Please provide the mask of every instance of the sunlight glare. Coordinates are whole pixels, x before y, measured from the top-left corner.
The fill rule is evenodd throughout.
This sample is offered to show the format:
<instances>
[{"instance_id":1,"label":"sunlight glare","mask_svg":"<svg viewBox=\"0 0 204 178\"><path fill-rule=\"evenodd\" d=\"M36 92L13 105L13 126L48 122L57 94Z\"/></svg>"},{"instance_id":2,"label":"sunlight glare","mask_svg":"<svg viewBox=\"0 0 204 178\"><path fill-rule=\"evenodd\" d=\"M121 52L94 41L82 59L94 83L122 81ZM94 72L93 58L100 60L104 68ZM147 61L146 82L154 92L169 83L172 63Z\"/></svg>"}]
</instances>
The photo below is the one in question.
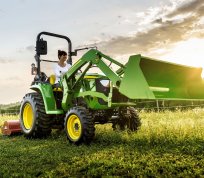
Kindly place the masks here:
<instances>
[{"instance_id":1,"label":"sunlight glare","mask_svg":"<svg viewBox=\"0 0 204 178\"><path fill-rule=\"evenodd\" d=\"M203 80L204 78L204 71L202 67L202 71L201 76Z\"/></svg>"},{"instance_id":2,"label":"sunlight glare","mask_svg":"<svg viewBox=\"0 0 204 178\"><path fill-rule=\"evenodd\" d=\"M192 38L185 41L179 42L174 45L167 53L161 56L162 59L172 62L181 64L193 66L198 67L202 67L204 68L204 39Z\"/></svg>"}]
</instances>

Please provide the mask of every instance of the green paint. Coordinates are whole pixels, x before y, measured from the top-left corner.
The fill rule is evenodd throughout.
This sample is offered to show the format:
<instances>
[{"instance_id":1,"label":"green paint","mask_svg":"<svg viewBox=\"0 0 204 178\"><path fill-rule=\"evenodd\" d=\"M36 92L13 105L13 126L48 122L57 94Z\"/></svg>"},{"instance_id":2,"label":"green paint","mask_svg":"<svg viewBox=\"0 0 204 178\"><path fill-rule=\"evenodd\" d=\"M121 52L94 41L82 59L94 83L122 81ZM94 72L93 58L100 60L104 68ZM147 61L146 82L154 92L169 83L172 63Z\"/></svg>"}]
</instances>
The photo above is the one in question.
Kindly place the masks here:
<instances>
[{"instance_id":1,"label":"green paint","mask_svg":"<svg viewBox=\"0 0 204 178\"><path fill-rule=\"evenodd\" d=\"M204 84L203 80L201 76L202 70L202 68L191 67L167 62L157 60L141 56L141 60L139 66L148 84L150 90L153 92L156 99L165 99L174 100L193 99L191 100L198 99L204 99Z\"/></svg>"},{"instance_id":2,"label":"green paint","mask_svg":"<svg viewBox=\"0 0 204 178\"><path fill-rule=\"evenodd\" d=\"M108 102L108 97L107 97L102 93L91 91L84 91L86 92L81 92L76 94L75 97L84 97L88 96L100 98L104 100L106 102Z\"/></svg>"},{"instance_id":3,"label":"green paint","mask_svg":"<svg viewBox=\"0 0 204 178\"><path fill-rule=\"evenodd\" d=\"M121 85L119 91L126 96L131 99L160 99L177 100L192 99L190 100L200 99L200 100L204 99L204 82L202 78L201 79L202 68L191 67L162 61L149 58L138 55L134 55L136 56L131 56L127 64L125 69L119 69L118 71L119 73L124 72L124 76L122 79Z\"/></svg>"},{"instance_id":4,"label":"green paint","mask_svg":"<svg viewBox=\"0 0 204 178\"><path fill-rule=\"evenodd\" d=\"M125 65L127 66L124 70L124 76L122 80L121 85L119 89L120 92L128 97L128 98L133 99L155 99L155 97L152 91L150 91L149 86L146 80L145 79L143 74L139 66L141 58L140 54L135 56L132 56L130 57L128 63Z\"/></svg>"},{"instance_id":5,"label":"green paint","mask_svg":"<svg viewBox=\"0 0 204 178\"><path fill-rule=\"evenodd\" d=\"M63 110L60 110L56 108L56 104L55 99L53 93L52 86L50 84L40 83L36 85L33 85L29 88L35 91L40 92L43 98L44 103L45 107L46 114L62 114L64 113Z\"/></svg>"}]
</instances>

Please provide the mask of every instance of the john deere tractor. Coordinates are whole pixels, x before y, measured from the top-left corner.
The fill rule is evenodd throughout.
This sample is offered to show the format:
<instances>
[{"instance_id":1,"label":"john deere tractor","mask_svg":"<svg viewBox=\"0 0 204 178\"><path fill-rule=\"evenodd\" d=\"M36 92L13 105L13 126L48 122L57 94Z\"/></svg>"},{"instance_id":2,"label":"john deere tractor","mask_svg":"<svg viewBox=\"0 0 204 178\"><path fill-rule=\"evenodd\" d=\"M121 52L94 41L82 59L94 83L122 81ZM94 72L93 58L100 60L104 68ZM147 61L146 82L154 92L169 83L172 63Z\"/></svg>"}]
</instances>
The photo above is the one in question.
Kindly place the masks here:
<instances>
[{"instance_id":1,"label":"john deere tractor","mask_svg":"<svg viewBox=\"0 0 204 178\"><path fill-rule=\"evenodd\" d=\"M40 37L44 35L65 39L68 43L68 60L72 65L72 56L76 56L79 49L72 51L72 45L71 41L68 37L47 32L42 32L37 35L36 49L36 53L35 57L37 66L33 65L32 69L37 72L30 88L34 91L25 95L21 104L20 115L20 122L23 133L28 138L40 138L48 136L54 128L60 128L65 130L68 140L75 144L85 143L88 144L93 140L95 132L95 124L99 124L112 123L113 130L122 130L137 131L142 124L135 109L136 104L138 99L161 99L163 100L168 99L174 100L183 99L187 100L194 99L204 99L204 87L201 76L202 69L179 65L156 60L139 55L135 55L131 56L126 64L121 63L104 54L96 49L92 48L81 57L69 70L66 74L62 76L59 84L55 84L55 75L47 76L41 70L40 65L42 60L41 55L47 55L47 42ZM97 68L104 74L89 73L89 69L94 67ZM111 69L110 64L118 66L117 70Z\"/></svg>"}]
</instances>

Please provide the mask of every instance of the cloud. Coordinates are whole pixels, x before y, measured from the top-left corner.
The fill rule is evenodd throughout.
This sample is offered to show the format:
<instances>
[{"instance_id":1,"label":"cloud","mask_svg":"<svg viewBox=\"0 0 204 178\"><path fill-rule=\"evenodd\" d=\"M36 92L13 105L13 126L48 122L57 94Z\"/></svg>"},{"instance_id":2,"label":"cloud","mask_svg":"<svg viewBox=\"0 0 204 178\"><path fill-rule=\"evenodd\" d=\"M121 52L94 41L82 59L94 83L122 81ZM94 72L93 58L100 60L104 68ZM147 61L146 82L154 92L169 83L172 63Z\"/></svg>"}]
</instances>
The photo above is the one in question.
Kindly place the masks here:
<instances>
[{"instance_id":1,"label":"cloud","mask_svg":"<svg viewBox=\"0 0 204 178\"><path fill-rule=\"evenodd\" d=\"M203 6L204 3L203 0L192 0L186 3L181 4L181 6L180 6L172 12L167 15L167 17L171 17L181 14L190 13L188 12L193 13L194 10L195 12L199 10L201 6Z\"/></svg>"},{"instance_id":2,"label":"cloud","mask_svg":"<svg viewBox=\"0 0 204 178\"><path fill-rule=\"evenodd\" d=\"M31 46L27 46L26 49L27 50L31 52L35 51L35 46L33 45L29 45Z\"/></svg>"},{"instance_id":3,"label":"cloud","mask_svg":"<svg viewBox=\"0 0 204 178\"><path fill-rule=\"evenodd\" d=\"M19 2L23 3L27 2L27 0L19 0Z\"/></svg>"},{"instance_id":4,"label":"cloud","mask_svg":"<svg viewBox=\"0 0 204 178\"><path fill-rule=\"evenodd\" d=\"M1 9L0 10L0 17L3 17L5 15L5 11Z\"/></svg>"},{"instance_id":5,"label":"cloud","mask_svg":"<svg viewBox=\"0 0 204 178\"><path fill-rule=\"evenodd\" d=\"M7 64L12 63L16 60L6 58L0 57L0 64Z\"/></svg>"},{"instance_id":6,"label":"cloud","mask_svg":"<svg viewBox=\"0 0 204 178\"><path fill-rule=\"evenodd\" d=\"M35 52L35 46L33 45L29 45L29 46L18 48L15 50L19 53L31 52L31 53Z\"/></svg>"},{"instance_id":7,"label":"cloud","mask_svg":"<svg viewBox=\"0 0 204 178\"><path fill-rule=\"evenodd\" d=\"M12 76L7 78L6 79L6 80L11 81L22 81L22 78L16 76Z\"/></svg>"},{"instance_id":8,"label":"cloud","mask_svg":"<svg viewBox=\"0 0 204 178\"><path fill-rule=\"evenodd\" d=\"M166 48L180 41L185 40L192 37L204 37L203 28L204 24L199 24L199 20L200 21L204 14L204 0L193 0L188 1L183 1L182 3L178 3L174 8L172 6L174 5L162 7L158 11L158 6L155 10L151 8L151 12L150 17L146 17L149 12L140 13L141 20L141 24L148 19L149 26L147 25L146 30L140 31L142 30L136 32L130 36L119 36L106 41L99 42L97 45L100 50L111 55L120 55L136 53L151 53L152 50L156 50L162 48Z\"/></svg>"}]
</instances>

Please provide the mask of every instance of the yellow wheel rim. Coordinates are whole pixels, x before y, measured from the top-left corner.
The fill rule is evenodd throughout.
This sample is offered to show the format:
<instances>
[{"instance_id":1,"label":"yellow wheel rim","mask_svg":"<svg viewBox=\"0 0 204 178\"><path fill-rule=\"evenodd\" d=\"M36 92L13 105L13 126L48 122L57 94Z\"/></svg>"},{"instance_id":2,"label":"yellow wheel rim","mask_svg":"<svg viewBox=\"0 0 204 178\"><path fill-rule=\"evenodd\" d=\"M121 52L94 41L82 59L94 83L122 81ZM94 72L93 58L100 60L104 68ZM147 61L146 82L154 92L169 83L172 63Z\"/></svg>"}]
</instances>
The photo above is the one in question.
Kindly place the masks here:
<instances>
[{"instance_id":1,"label":"yellow wheel rim","mask_svg":"<svg viewBox=\"0 0 204 178\"><path fill-rule=\"evenodd\" d=\"M74 115L70 115L67 122L67 130L70 137L73 141L77 141L80 137L81 136L82 128L81 122L78 116L73 114Z\"/></svg>"},{"instance_id":2,"label":"yellow wheel rim","mask_svg":"<svg viewBox=\"0 0 204 178\"><path fill-rule=\"evenodd\" d=\"M26 103L24 107L23 114L23 121L24 125L27 130L31 129L33 122L33 112L32 107L30 103Z\"/></svg>"}]
</instances>

